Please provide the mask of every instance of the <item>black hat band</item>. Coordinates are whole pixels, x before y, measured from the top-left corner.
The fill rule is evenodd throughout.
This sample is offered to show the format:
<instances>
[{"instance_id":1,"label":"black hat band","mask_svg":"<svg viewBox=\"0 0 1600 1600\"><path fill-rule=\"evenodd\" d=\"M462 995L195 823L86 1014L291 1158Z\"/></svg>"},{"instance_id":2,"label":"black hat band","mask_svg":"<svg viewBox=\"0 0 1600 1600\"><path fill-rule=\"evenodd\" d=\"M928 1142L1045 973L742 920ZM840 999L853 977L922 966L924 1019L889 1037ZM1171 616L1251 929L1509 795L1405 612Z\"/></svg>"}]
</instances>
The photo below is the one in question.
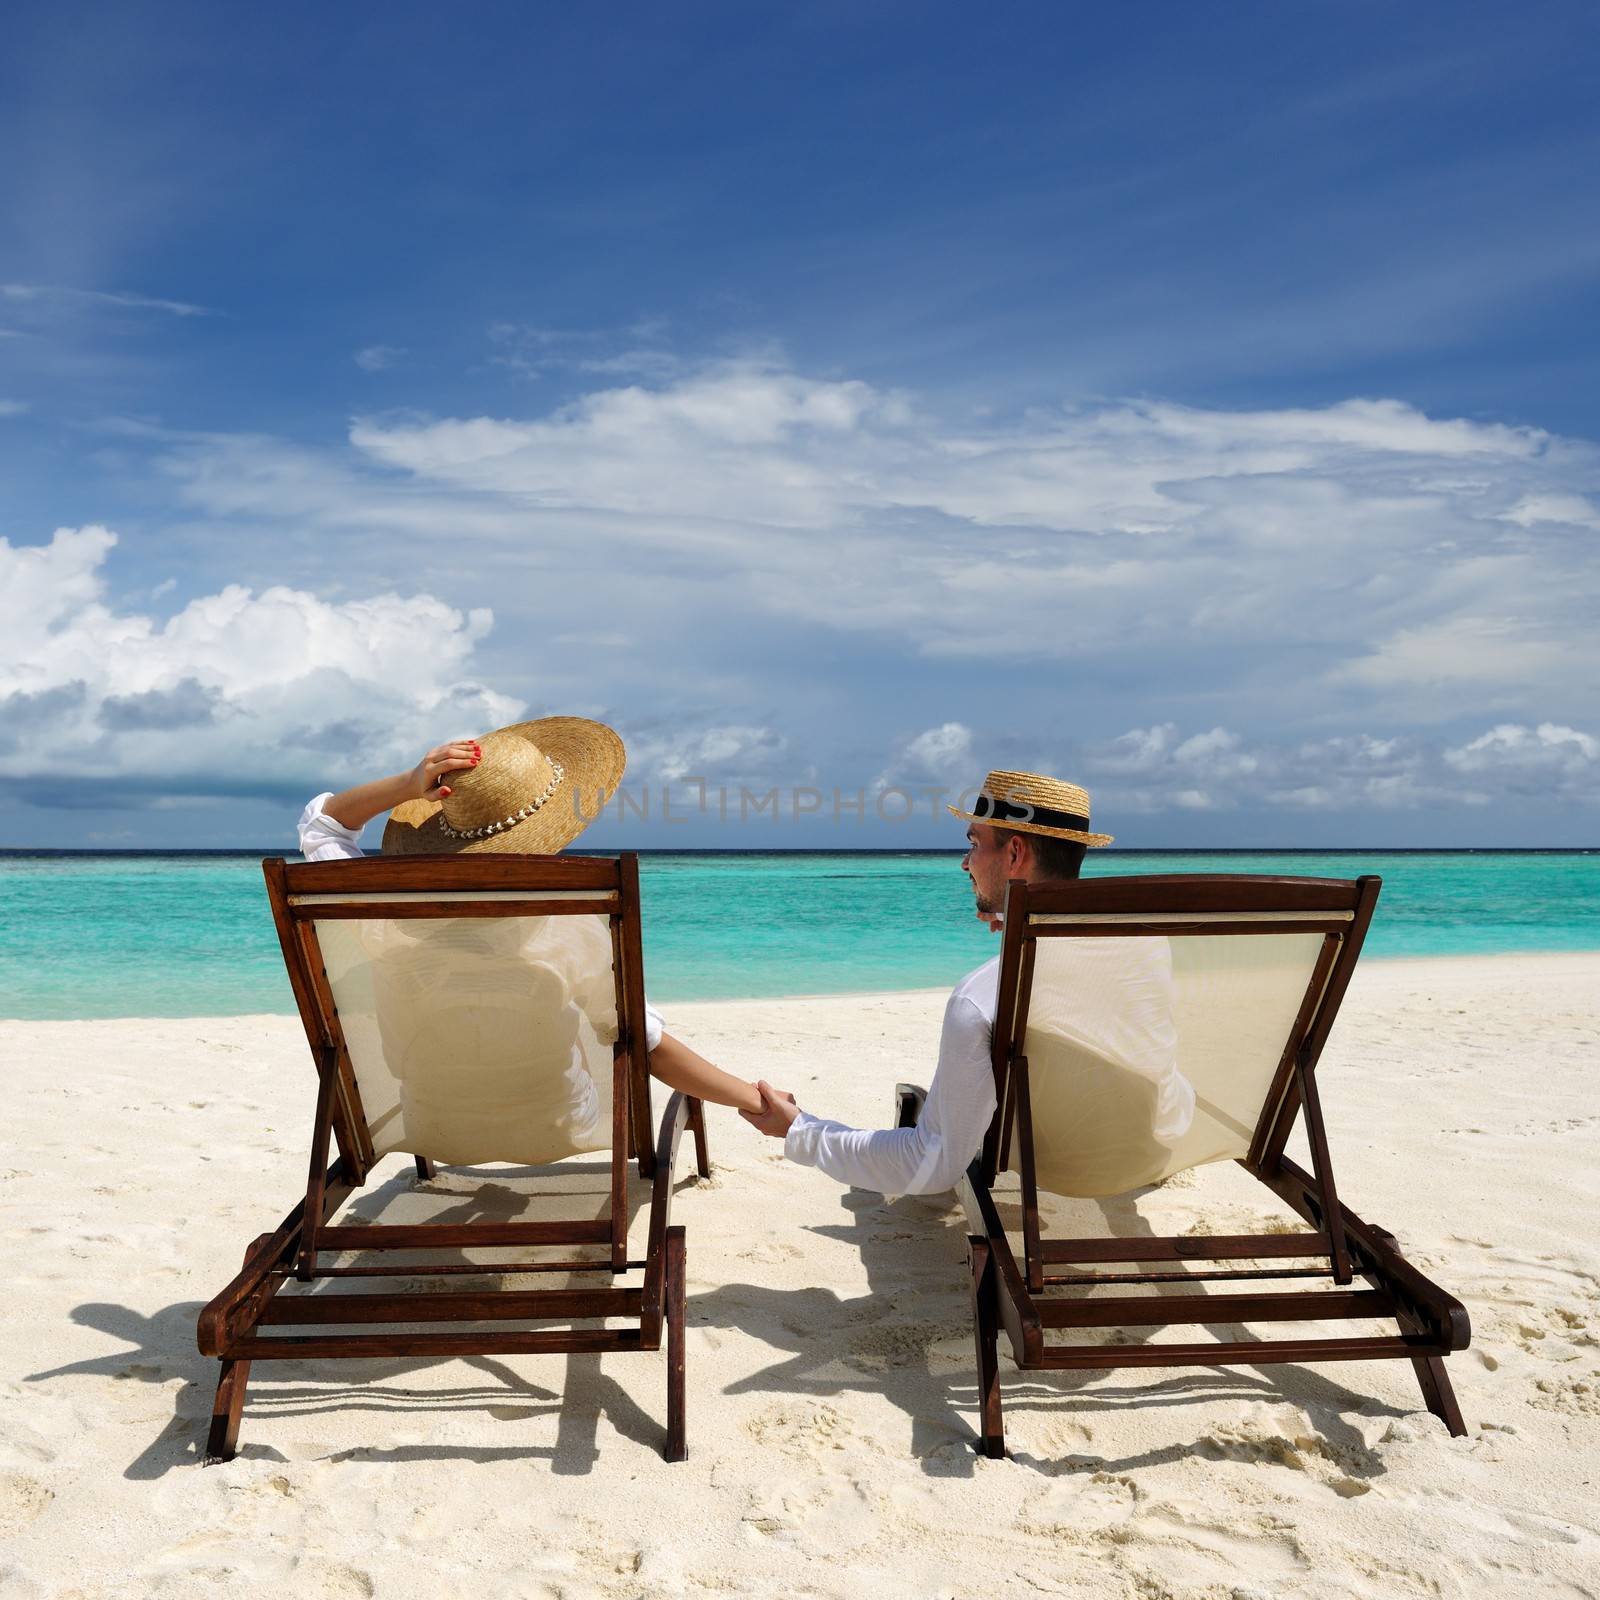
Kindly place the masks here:
<instances>
[{"instance_id":1,"label":"black hat band","mask_svg":"<svg viewBox=\"0 0 1600 1600\"><path fill-rule=\"evenodd\" d=\"M973 818L993 824L1024 823L1039 826L1089 832L1089 820L1087 816L992 796L986 792L980 792L972 812Z\"/></svg>"}]
</instances>

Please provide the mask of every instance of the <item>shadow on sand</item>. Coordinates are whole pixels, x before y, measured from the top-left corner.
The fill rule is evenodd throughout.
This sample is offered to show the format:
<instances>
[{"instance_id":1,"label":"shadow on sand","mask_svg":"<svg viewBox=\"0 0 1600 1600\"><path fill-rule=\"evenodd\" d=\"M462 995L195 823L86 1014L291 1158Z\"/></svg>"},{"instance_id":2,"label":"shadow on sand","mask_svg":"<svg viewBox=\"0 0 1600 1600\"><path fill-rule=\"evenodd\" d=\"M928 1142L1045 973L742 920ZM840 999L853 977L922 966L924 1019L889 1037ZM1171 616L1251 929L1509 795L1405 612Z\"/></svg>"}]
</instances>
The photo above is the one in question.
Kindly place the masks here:
<instances>
[{"instance_id":1,"label":"shadow on sand","mask_svg":"<svg viewBox=\"0 0 1600 1600\"><path fill-rule=\"evenodd\" d=\"M645 1410L591 1352L565 1356L565 1378L558 1392L529 1381L497 1357L459 1357L480 1381L444 1386L409 1387L407 1377L440 1364L434 1360L359 1359L258 1363L252 1372L239 1457L260 1460L286 1460L279 1450L249 1442L250 1420L365 1410L426 1416L471 1410L503 1422L554 1412L558 1431L553 1447L432 1445L425 1443L388 1448L351 1447L326 1459L362 1461L548 1459L556 1474L588 1474L598 1459L599 1419L629 1438L659 1450L665 1434L665 1356L646 1352L625 1357L630 1387L660 1392L660 1416ZM149 1316L112 1302L89 1302L74 1309L73 1320L123 1342L122 1350L34 1372L25 1381L43 1383L75 1375L160 1384L180 1380L171 1418L124 1470L124 1477L142 1480L159 1478L175 1467L200 1464L210 1416L218 1364L199 1355L195 1341L200 1302L185 1300ZM530 1193L505 1181L513 1169L455 1168L420 1186L406 1170L362 1191L347 1204L340 1221L508 1221L529 1217ZM573 1201L593 1190L598 1209L610 1167L570 1161L560 1168L560 1194ZM634 1178L629 1185L630 1221L648 1198L648 1187ZM470 1192L450 1193L457 1183L471 1183ZM453 1286L471 1286L471 1276L455 1279ZM694 1181L686 1176L675 1186L680 1190ZM436 1250L428 1260L451 1259Z\"/></svg>"},{"instance_id":2,"label":"shadow on sand","mask_svg":"<svg viewBox=\"0 0 1600 1600\"><path fill-rule=\"evenodd\" d=\"M773 1392L829 1397L851 1392L877 1393L906 1413L911 1423L911 1449L929 1476L968 1477L975 1471L977 1392L964 1215L943 1196L890 1200L868 1191L846 1190L840 1199L849 1221L807 1231L855 1247L867 1272L868 1292L850 1299L822 1287L782 1290L741 1283L725 1285L690 1300L690 1323L747 1330L792 1354L729 1387L732 1393ZM1215 1400L1285 1402L1303 1406L1348 1475L1370 1478L1385 1470L1347 1415L1398 1416L1405 1414L1301 1366L1193 1369L1162 1379L1117 1370L1019 1374L1002 1334L1001 1377L1006 1412L1051 1413L1079 1421L1132 1408L1174 1408ZM1047 1475L1082 1469L1121 1471L1221 1452L1215 1440L1204 1437L1117 1459L1074 1453L1050 1459L1012 1448L1008 1460ZM1145 1190L1112 1199L1068 1202L1071 1231L1090 1236L1149 1237L1154 1232L1135 1204ZM1218 1337L1250 1338L1234 1325L1216 1324ZM1140 1343L1156 1330L1136 1329L1118 1337Z\"/></svg>"},{"instance_id":3,"label":"shadow on sand","mask_svg":"<svg viewBox=\"0 0 1600 1600\"><path fill-rule=\"evenodd\" d=\"M930 1476L967 1477L973 1473L977 1394L963 1216L945 1197L887 1199L867 1191L844 1190L840 1201L847 1220L807 1230L858 1252L869 1281L865 1294L845 1299L829 1288L780 1289L749 1283L727 1283L689 1300L689 1325L746 1330L789 1354L730 1386L728 1391L833 1397L852 1392L880 1394L911 1419L910 1448ZM450 1386L408 1387L406 1378L438 1363L403 1359L262 1363L253 1372L241 1456L284 1460L277 1450L249 1442L249 1420L361 1410L419 1414L474 1410L504 1422L555 1411L558 1435L553 1447L417 1445L339 1451L331 1460L490 1460L546 1457L557 1474L587 1474L597 1462L600 1418L629 1439L659 1448L665 1416L646 1411L590 1354L572 1354L559 1392L530 1382L497 1357L462 1357L480 1381ZM1082 1421L1128 1408L1175 1407L1218 1399L1292 1402L1305 1408L1348 1473L1377 1476L1384 1469L1346 1414L1403 1415L1304 1367L1204 1369L1157 1380L1109 1372L1018 1375L1001 1339L1002 1382L1006 1412L1051 1413ZM150 1479L200 1461L217 1369L194 1348L199 1302L174 1303L150 1317L112 1302L78 1306L73 1320L123 1342L125 1349L30 1374L30 1383L81 1375L163 1384L179 1379L172 1418L124 1470L129 1478ZM424 1207L428 1219L445 1222L510 1220L528 1215L529 1193L505 1181L507 1169L454 1169L422 1186L403 1171L355 1196L345 1215L354 1222ZM1013 1449L1010 1461L1047 1475L1084 1468L1123 1471L1218 1451L1217 1442L1204 1437L1116 1459L1074 1452L1053 1460ZM1074 1231L1120 1237L1148 1236L1152 1230L1137 1211L1138 1192L1103 1202L1072 1202ZM665 1388L665 1358L648 1353L626 1373L631 1389ZM575 1162L565 1194L576 1197L599 1174ZM630 1206L642 1204L644 1188L630 1183ZM471 1183L470 1191L450 1193L451 1183Z\"/></svg>"}]
</instances>

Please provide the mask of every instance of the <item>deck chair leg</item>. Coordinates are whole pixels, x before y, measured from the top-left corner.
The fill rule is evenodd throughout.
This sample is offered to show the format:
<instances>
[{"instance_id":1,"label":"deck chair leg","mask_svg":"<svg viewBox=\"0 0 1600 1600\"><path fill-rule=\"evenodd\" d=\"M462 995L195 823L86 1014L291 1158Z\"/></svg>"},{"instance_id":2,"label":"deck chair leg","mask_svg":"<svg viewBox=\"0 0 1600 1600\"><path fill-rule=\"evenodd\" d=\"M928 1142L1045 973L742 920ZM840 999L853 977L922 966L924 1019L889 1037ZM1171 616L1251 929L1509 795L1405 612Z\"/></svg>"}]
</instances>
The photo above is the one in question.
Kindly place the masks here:
<instances>
[{"instance_id":1,"label":"deck chair leg","mask_svg":"<svg viewBox=\"0 0 1600 1600\"><path fill-rule=\"evenodd\" d=\"M1451 1383L1441 1357L1412 1357L1412 1362L1428 1410L1443 1421L1452 1437L1464 1437L1467 1433Z\"/></svg>"},{"instance_id":2,"label":"deck chair leg","mask_svg":"<svg viewBox=\"0 0 1600 1600\"><path fill-rule=\"evenodd\" d=\"M235 1454L250 1366L250 1361L224 1358L221 1363L221 1372L214 1401L204 1460L206 1464L217 1464L231 1460Z\"/></svg>"},{"instance_id":3,"label":"deck chair leg","mask_svg":"<svg viewBox=\"0 0 1600 1600\"><path fill-rule=\"evenodd\" d=\"M418 1181L427 1181L433 1179L436 1175L436 1165L432 1159L421 1155L416 1155L415 1162Z\"/></svg>"},{"instance_id":4,"label":"deck chair leg","mask_svg":"<svg viewBox=\"0 0 1600 1600\"><path fill-rule=\"evenodd\" d=\"M1464 1437L1467 1433L1443 1359L1436 1357L1413 1357L1412 1362L1427 1409L1445 1423L1448 1431L1453 1437ZM1376 1238L1398 1254L1400 1245L1397 1238L1389 1229L1373 1226L1370 1231ZM1404 1322L1401 1326L1415 1326Z\"/></svg>"},{"instance_id":5,"label":"deck chair leg","mask_svg":"<svg viewBox=\"0 0 1600 1600\"><path fill-rule=\"evenodd\" d=\"M974 1322L977 1361L980 1438L977 1447L980 1454L997 1460L1005 1456L1001 1395L998 1371L998 1316L995 1275L990 1244L979 1236L969 1236Z\"/></svg>"},{"instance_id":6,"label":"deck chair leg","mask_svg":"<svg viewBox=\"0 0 1600 1600\"><path fill-rule=\"evenodd\" d=\"M665 1280L668 1381L668 1411L667 1434L664 1457L670 1463L686 1459L685 1387L685 1283L686 1261L685 1230L680 1225L667 1229L665 1245Z\"/></svg>"},{"instance_id":7,"label":"deck chair leg","mask_svg":"<svg viewBox=\"0 0 1600 1600\"><path fill-rule=\"evenodd\" d=\"M711 1174L703 1112L703 1104L698 1098L688 1097L687 1102L687 1123L693 1135L696 1157L696 1171L701 1178L709 1178Z\"/></svg>"}]
</instances>

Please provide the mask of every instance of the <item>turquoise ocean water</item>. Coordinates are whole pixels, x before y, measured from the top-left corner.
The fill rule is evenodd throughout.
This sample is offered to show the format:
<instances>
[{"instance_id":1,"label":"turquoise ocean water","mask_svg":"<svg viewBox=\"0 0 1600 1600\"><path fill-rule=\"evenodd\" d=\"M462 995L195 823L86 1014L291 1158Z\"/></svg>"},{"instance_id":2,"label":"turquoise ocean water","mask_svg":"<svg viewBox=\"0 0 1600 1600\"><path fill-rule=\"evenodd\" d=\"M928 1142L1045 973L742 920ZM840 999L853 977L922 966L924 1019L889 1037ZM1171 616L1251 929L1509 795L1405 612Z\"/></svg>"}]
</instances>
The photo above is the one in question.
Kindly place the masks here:
<instances>
[{"instance_id":1,"label":"turquoise ocean water","mask_svg":"<svg viewBox=\"0 0 1600 1600\"><path fill-rule=\"evenodd\" d=\"M641 855L646 971L653 1000L674 1000L949 986L998 947L976 918L958 853L832 853L668 853ZM0 854L0 1017L33 1019L286 1013L294 1009L269 917L257 854ZM1085 875L1223 871L1350 877L1375 871L1385 882L1366 952L1376 958L1497 952L1600 949L1600 852L1158 853L1113 851L1091 856Z\"/></svg>"}]
</instances>

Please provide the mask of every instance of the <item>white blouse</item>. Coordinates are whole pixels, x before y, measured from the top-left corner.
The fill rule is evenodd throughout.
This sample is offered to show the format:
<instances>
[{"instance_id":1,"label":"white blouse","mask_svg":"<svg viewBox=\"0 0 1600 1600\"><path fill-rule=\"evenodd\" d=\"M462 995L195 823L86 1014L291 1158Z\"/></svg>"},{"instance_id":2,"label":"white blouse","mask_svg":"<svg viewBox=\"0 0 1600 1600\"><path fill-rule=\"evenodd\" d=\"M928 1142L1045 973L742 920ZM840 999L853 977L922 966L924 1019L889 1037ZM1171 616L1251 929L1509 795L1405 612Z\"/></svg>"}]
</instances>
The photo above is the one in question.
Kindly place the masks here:
<instances>
[{"instance_id":1,"label":"white blouse","mask_svg":"<svg viewBox=\"0 0 1600 1600\"><path fill-rule=\"evenodd\" d=\"M327 815L323 807L333 794L329 791L317 796L307 804L298 820L299 849L307 861L325 861L361 857L364 853L359 842L362 830L349 828ZM664 1019L646 997L645 1005L645 1032L647 1051L654 1051L660 1045L664 1030Z\"/></svg>"}]
</instances>

